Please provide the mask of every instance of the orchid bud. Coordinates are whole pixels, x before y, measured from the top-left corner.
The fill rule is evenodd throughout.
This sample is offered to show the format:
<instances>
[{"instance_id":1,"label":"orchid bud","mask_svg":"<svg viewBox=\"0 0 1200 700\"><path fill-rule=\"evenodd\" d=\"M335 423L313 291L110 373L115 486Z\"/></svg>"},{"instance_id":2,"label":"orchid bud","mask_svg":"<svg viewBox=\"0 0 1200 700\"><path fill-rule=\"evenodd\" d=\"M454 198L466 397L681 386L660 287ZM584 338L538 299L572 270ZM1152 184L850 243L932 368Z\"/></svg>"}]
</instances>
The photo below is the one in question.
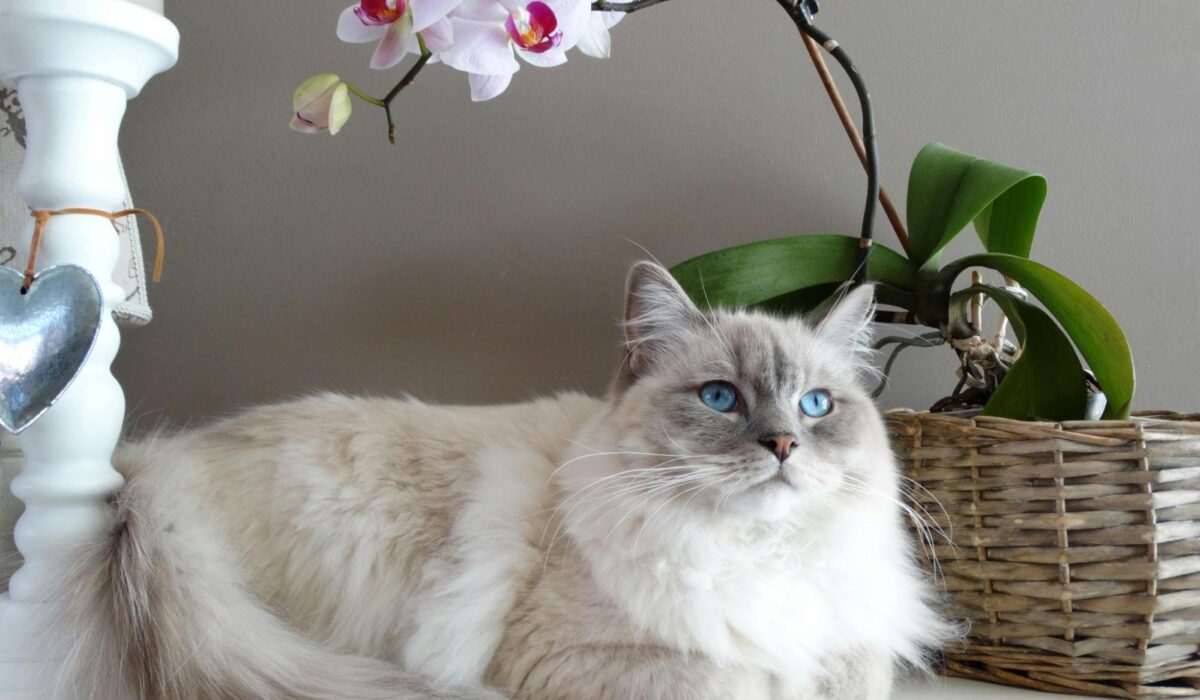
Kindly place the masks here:
<instances>
[{"instance_id":1,"label":"orchid bud","mask_svg":"<svg viewBox=\"0 0 1200 700\"><path fill-rule=\"evenodd\" d=\"M336 134L351 116L352 107L348 87L335 73L323 73L311 77L300 84L293 95L294 116L290 124L291 129L305 133L317 133L328 130L330 134Z\"/></svg>"}]
</instances>

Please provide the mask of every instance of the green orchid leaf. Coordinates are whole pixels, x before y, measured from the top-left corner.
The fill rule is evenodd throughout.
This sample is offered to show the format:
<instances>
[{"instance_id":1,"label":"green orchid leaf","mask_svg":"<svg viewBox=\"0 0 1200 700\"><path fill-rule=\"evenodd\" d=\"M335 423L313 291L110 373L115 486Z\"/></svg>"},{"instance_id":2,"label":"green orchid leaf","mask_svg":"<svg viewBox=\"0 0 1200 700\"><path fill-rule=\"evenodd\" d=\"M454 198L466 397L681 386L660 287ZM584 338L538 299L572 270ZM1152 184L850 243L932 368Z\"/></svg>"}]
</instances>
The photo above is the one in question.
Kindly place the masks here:
<instances>
[{"instance_id":1,"label":"green orchid leaf","mask_svg":"<svg viewBox=\"0 0 1200 700\"><path fill-rule=\"evenodd\" d=\"M792 292L760 302L752 307L759 310L788 315L796 315L811 314L826 311L839 297L838 291L844 288L844 283L829 283L806 288ZM914 293L884 283L874 282L876 299L881 306L895 307L915 312L917 308L918 298Z\"/></svg>"},{"instance_id":2,"label":"green orchid leaf","mask_svg":"<svg viewBox=\"0 0 1200 700\"><path fill-rule=\"evenodd\" d=\"M673 267L670 271L700 307L748 307L769 302L777 303L781 297L822 285L836 285L853 278L859 249L859 238L849 236L823 234L796 236L767 240L714 251L685 261ZM877 243L873 246L868 267L868 279L906 290L914 289L916 267L902 255ZM796 299L808 299L807 294Z\"/></svg>"},{"instance_id":3,"label":"green orchid leaf","mask_svg":"<svg viewBox=\"0 0 1200 700\"><path fill-rule=\"evenodd\" d=\"M756 304L754 308L765 311L789 315L809 313L822 307L833 298L842 283L826 283L800 289L780 295Z\"/></svg>"},{"instance_id":4,"label":"green orchid leaf","mask_svg":"<svg viewBox=\"0 0 1200 700\"><path fill-rule=\"evenodd\" d=\"M963 258L948 265L938 273L935 294L948 303L955 279L968 268L978 267L996 270L1018 282L1040 301L1061 326L1096 376L1108 400L1104 419L1128 419L1135 388L1135 376L1131 351L1122 329L1106 308L1079 285L1048 267L1021 257L1002 254L981 254Z\"/></svg>"},{"instance_id":5,"label":"green orchid leaf","mask_svg":"<svg viewBox=\"0 0 1200 700\"><path fill-rule=\"evenodd\" d=\"M1042 176L957 151L939 143L933 143L922 149L915 159L910 173L907 202L907 219L912 260L921 266L933 259L973 220L987 252L1029 257L1037 221L1046 196L1046 182Z\"/></svg>"},{"instance_id":6,"label":"green orchid leaf","mask_svg":"<svg viewBox=\"0 0 1200 700\"><path fill-rule=\"evenodd\" d=\"M951 295L950 304L952 324L966 320L970 299L980 293L992 298L1009 319L1022 347L1020 356L1011 367L985 406L983 414L1022 420L1042 420L1057 421L1082 419L1085 415L1087 399L1083 368L1071 342L1051 317L1045 312L1001 288L984 285L976 285Z\"/></svg>"}]
</instances>

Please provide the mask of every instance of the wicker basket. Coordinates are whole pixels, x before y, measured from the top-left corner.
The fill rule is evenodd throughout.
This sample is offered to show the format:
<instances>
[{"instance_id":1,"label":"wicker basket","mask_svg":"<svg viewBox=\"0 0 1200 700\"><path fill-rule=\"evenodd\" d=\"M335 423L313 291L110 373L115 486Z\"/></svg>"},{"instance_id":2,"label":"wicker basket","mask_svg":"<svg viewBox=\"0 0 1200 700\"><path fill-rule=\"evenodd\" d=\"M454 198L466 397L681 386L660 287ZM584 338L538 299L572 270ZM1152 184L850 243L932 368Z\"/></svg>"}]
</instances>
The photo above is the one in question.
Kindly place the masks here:
<instances>
[{"instance_id":1,"label":"wicker basket","mask_svg":"<svg viewBox=\"0 0 1200 700\"><path fill-rule=\"evenodd\" d=\"M934 537L936 561L928 562L944 579L952 615L971 622L966 646L947 652L947 674L1040 690L1124 698L1200 697L1200 416L1146 414L1127 421L1085 421L1054 424L981 417L969 419L926 413L890 412L887 419L896 451L913 485L910 496L945 533Z\"/></svg>"}]
</instances>

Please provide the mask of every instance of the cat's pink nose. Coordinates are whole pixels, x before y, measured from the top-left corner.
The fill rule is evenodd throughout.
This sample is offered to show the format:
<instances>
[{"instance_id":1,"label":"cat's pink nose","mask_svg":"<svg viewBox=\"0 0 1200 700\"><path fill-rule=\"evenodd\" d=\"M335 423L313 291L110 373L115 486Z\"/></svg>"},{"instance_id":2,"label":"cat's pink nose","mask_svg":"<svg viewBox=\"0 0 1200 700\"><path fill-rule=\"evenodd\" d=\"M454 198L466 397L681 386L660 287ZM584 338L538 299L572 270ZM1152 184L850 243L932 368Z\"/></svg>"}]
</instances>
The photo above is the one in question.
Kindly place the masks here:
<instances>
[{"instance_id":1,"label":"cat's pink nose","mask_svg":"<svg viewBox=\"0 0 1200 700\"><path fill-rule=\"evenodd\" d=\"M758 442L763 446L774 453L780 462L786 460L792 449L797 444L794 436L790 434L777 434L761 437Z\"/></svg>"}]
</instances>

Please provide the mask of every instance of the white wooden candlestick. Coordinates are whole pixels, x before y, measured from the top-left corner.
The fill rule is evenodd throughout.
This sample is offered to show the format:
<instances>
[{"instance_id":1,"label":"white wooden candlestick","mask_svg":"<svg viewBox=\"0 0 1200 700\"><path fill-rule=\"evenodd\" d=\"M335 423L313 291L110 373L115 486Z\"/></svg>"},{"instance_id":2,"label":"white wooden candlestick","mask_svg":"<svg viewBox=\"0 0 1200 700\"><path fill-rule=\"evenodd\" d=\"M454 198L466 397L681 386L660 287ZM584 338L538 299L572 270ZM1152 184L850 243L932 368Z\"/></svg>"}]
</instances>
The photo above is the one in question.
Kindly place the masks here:
<instances>
[{"instance_id":1,"label":"white wooden candlestick","mask_svg":"<svg viewBox=\"0 0 1200 700\"><path fill-rule=\"evenodd\" d=\"M18 193L32 209L83 207L111 211L120 207L124 193L116 138L127 103L153 75L173 66L178 52L178 32L162 15L124 0L0 0L0 80L17 89L27 123L27 152L18 181ZM44 416L19 437L26 464L11 486L13 493L25 503L25 511L15 528L15 541L25 563L11 578L7 595L0 598L0 699L48 697L57 661L34 649L32 619L50 591L53 573L72 544L94 535L105 523L108 497L123 481L109 463L123 423L124 395L109 369L119 346L119 333L109 313L105 313L94 350L75 381ZM108 220L90 215L53 216L45 231L38 260L40 268L68 262L88 268L101 282L107 311L122 300L121 288L111 280L118 255L118 240Z\"/></svg>"}]
</instances>

